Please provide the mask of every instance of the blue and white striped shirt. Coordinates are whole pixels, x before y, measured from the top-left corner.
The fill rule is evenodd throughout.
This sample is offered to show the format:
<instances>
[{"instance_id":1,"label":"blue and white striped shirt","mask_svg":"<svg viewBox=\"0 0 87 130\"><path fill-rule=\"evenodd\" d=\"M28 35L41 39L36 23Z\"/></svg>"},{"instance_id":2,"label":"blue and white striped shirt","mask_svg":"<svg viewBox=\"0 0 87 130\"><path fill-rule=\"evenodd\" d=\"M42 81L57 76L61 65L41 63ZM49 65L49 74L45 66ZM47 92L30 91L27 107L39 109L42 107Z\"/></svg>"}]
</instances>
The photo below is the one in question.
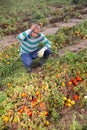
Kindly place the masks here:
<instances>
[{"instance_id":1,"label":"blue and white striped shirt","mask_svg":"<svg viewBox=\"0 0 87 130\"><path fill-rule=\"evenodd\" d=\"M20 48L20 53L27 53L35 51L38 47L40 42L44 43L44 47L45 46L48 48L52 47L51 46L51 45L50 41L44 36L45 35L40 32L36 38L32 38L31 33L31 29L29 29L25 31L19 34L18 33L18 38L21 43Z\"/></svg>"}]
</instances>

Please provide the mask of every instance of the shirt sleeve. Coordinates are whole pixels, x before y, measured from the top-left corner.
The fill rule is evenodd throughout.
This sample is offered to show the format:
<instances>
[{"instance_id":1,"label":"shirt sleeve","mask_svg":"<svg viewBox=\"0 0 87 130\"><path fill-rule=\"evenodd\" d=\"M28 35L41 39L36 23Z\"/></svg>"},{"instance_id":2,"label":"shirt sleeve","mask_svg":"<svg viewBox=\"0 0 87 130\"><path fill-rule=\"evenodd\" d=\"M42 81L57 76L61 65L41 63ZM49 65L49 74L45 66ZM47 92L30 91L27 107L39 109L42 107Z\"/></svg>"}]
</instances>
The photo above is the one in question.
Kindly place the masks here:
<instances>
[{"instance_id":1,"label":"shirt sleeve","mask_svg":"<svg viewBox=\"0 0 87 130\"><path fill-rule=\"evenodd\" d=\"M42 34L41 34L43 38L42 41L47 48L51 48L51 44L52 45L50 41Z\"/></svg>"},{"instance_id":2,"label":"shirt sleeve","mask_svg":"<svg viewBox=\"0 0 87 130\"><path fill-rule=\"evenodd\" d=\"M18 35L17 37L19 41L24 41L29 34L30 34L31 30L29 30L31 29L27 30L19 34Z\"/></svg>"}]
</instances>

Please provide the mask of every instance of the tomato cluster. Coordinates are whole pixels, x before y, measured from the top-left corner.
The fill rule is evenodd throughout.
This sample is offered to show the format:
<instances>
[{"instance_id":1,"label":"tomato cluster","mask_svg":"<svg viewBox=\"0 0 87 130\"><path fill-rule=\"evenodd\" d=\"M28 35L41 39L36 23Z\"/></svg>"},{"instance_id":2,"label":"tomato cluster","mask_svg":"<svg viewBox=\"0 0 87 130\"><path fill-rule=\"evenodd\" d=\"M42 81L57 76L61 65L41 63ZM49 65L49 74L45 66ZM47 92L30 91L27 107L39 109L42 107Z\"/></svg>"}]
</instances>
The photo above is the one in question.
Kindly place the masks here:
<instances>
[{"instance_id":1,"label":"tomato cluster","mask_svg":"<svg viewBox=\"0 0 87 130\"><path fill-rule=\"evenodd\" d=\"M29 105L23 105L19 108L18 109L18 113L19 117L22 117L22 114L25 112L27 116L32 117L33 115L34 114L39 115L37 116L45 115L43 116L48 116L49 114L47 110L46 109L46 103L39 100L41 97L41 95L39 91L37 93L36 91L36 96L34 97L33 95L32 98L33 99L29 100ZM26 92L23 92L21 95L22 99L26 99L27 101L27 96L28 96ZM36 110L37 108L37 113L34 113L35 108Z\"/></svg>"},{"instance_id":2,"label":"tomato cluster","mask_svg":"<svg viewBox=\"0 0 87 130\"><path fill-rule=\"evenodd\" d=\"M79 100L80 98L80 96L78 92L75 92L74 88L77 87L78 87L79 84L83 81L81 77L79 76L75 76L75 77L69 80L67 86L68 92L67 97L64 98L64 105L69 107L75 104L75 102ZM70 99L70 97L71 97L71 98ZM65 100L65 98L66 98L66 99Z\"/></svg>"}]
</instances>

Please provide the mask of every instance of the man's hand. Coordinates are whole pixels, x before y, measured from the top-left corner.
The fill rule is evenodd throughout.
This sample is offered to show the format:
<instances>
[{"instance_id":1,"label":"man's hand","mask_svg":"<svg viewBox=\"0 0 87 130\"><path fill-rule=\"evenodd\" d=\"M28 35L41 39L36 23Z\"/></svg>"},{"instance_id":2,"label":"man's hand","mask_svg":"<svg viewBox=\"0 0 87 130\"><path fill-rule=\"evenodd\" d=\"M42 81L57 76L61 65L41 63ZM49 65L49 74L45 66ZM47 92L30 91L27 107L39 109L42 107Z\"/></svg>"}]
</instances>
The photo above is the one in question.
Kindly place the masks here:
<instances>
[{"instance_id":1,"label":"man's hand","mask_svg":"<svg viewBox=\"0 0 87 130\"><path fill-rule=\"evenodd\" d=\"M38 57L42 58L44 55L45 50L47 50L47 47L46 46L44 47L39 51L38 52Z\"/></svg>"},{"instance_id":2,"label":"man's hand","mask_svg":"<svg viewBox=\"0 0 87 130\"><path fill-rule=\"evenodd\" d=\"M44 50L40 50L39 52L38 50L38 57L42 58L44 54Z\"/></svg>"}]
</instances>

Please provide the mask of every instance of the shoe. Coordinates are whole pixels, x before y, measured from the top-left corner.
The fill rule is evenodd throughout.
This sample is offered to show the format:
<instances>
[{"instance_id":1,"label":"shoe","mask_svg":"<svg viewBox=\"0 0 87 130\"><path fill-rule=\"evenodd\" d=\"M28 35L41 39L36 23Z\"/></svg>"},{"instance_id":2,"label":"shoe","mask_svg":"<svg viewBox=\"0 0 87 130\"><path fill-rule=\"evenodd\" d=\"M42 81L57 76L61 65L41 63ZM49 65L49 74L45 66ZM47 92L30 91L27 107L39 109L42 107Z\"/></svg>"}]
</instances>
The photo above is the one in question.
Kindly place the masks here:
<instances>
[{"instance_id":1,"label":"shoe","mask_svg":"<svg viewBox=\"0 0 87 130\"><path fill-rule=\"evenodd\" d=\"M31 68L30 67L25 70L29 73L31 72Z\"/></svg>"}]
</instances>

